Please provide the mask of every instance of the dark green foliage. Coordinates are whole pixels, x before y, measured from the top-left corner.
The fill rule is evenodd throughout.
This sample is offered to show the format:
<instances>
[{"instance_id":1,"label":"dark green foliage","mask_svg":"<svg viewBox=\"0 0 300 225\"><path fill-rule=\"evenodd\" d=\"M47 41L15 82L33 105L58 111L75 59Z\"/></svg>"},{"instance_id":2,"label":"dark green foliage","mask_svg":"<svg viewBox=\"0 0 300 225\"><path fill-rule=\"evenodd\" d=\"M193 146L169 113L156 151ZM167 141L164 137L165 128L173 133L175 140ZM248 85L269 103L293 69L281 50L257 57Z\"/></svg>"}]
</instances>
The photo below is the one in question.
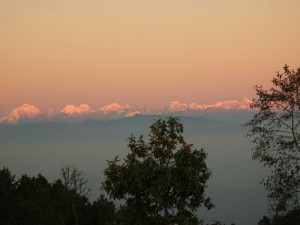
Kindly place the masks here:
<instances>
[{"instance_id":1,"label":"dark green foliage","mask_svg":"<svg viewBox=\"0 0 300 225\"><path fill-rule=\"evenodd\" d=\"M269 217L265 216L258 222L258 225L271 225L271 219Z\"/></svg>"},{"instance_id":2,"label":"dark green foliage","mask_svg":"<svg viewBox=\"0 0 300 225\"><path fill-rule=\"evenodd\" d=\"M57 220L60 222L57 224L74 224L74 220L73 213L70 209L71 209L71 205L69 201L70 195L68 188L66 187L60 179L57 179L52 185L52 191L51 189L52 195L52 201L55 202L55 209Z\"/></svg>"},{"instance_id":3,"label":"dark green foliage","mask_svg":"<svg viewBox=\"0 0 300 225\"><path fill-rule=\"evenodd\" d=\"M13 214L12 209L16 208L16 187L15 176L11 174L11 173L7 168L3 168L0 172L0 224L6 225L10 224L7 222L13 219Z\"/></svg>"},{"instance_id":4,"label":"dark green foliage","mask_svg":"<svg viewBox=\"0 0 300 225\"><path fill-rule=\"evenodd\" d=\"M255 145L253 155L253 159L259 161L271 169L271 175L262 182L267 190L268 194L270 209L277 214L282 214L295 209L299 209L300 185L300 93L300 68L296 70L291 70L285 65L283 74L278 72L276 76L272 81L272 86L268 91L259 86L255 87L257 99L254 99L252 106L257 112L251 121L249 121L244 125L250 128L248 136L252 137Z\"/></svg>"},{"instance_id":5,"label":"dark green foliage","mask_svg":"<svg viewBox=\"0 0 300 225\"><path fill-rule=\"evenodd\" d=\"M295 209L291 211L290 211L284 215L277 215L272 218L272 219L268 217L264 216L259 222L258 225L299 225L300 223L300 209Z\"/></svg>"},{"instance_id":6,"label":"dark green foliage","mask_svg":"<svg viewBox=\"0 0 300 225\"><path fill-rule=\"evenodd\" d=\"M42 224L56 224L55 217L54 205L52 201L51 190L51 185L46 179L46 178L39 174L37 177L31 177L24 175L19 179L17 189L18 198L19 198L16 210L15 211L15 218L20 225L25 224L37 224L35 225Z\"/></svg>"},{"instance_id":7,"label":"dark green foliage","mask_svg":"<svg viewBox=\"0 0 300 225\"><path fill-rule=\"evenodd\" d=\"M124 162L120 165L118 158L108 162L108 167L105 171L105 180L103 183L104 190L114 199L124 199L127 203L118 210L119 224L137 224L141 225L170 224L200 224L200 222L193 212L201 206L205 206L208 210L213 207L210 198L205 196L206 183L211 174L205 163L207 156L203 149L199 150L195 149L192 145L185 142L182 135L183 131L183 127L178 118L170 117L166 120L158 119L150 128L149 142L144 141L143 135L138 138L133 136L129 138L129 142L128 146L131 152L126 157Z\"/></svg>"},{"instance_id":8,"label":"dark green foliage","mask_svg":"<svg viewBox=\"0 0 300 225\"><path fill-rule=\"evenodd\" d=\"M115 220L115 206L112 202L107 200L102 194L98 199L91 204L90 209L90 213L91 219L89 224L92 225L99 225L111 223Z\"/></svg>"},{"instance_id":9,"label":"dark green foliage","mask_svg":"<svg viewBox=\"0 0 300 225\"><path fill-rule=\"evenodd\" d=\"M82 196L71 190L59 179L52 183L49 183L46 178L40 174L36 177L31 177L23 174L17 182L14 177L7 168L3 168L0 172L0 224L7 225L73 225L76 223L70 198L76 198L76 211L81 225L104 225L113 220L115 211L115 207L113 203L107 200L102 196L96 201L91 204L88 200L86 196Z\"/></svg>"}]
</instances>

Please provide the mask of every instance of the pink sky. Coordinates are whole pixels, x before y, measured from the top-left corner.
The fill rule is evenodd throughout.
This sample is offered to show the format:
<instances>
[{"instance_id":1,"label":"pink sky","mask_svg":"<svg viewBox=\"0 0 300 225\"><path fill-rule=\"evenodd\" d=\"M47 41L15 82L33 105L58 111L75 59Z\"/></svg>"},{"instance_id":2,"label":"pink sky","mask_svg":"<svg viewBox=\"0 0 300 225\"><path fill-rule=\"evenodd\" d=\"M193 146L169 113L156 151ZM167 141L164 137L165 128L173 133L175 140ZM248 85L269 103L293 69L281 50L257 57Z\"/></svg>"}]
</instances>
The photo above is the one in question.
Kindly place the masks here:
<instances>
[{"instance_id":1,"label":"pink sky","mask_svg":"<svg viewBox=\"0 0 300 225\"><path fill-rule=\"evenodd\" d=\"M154 0L150 1L132 0L123 1L119 0L86 1L72 0L1 0L0 5L0 113L7 112L24 103L36 105L42 110L53 108L61 108L69 104L88 104L93 108L117 102L122 105L145 106L164 106L173 101L192 103L210 104L221 101L254 97L253 87L256 83L268 86L276 71L280 70L287 63L293 68L300 67L300 1L296 0L283 1L275 0L230 1L220 0L213 1L199 0Z\"/></svg>"}]
</instances>

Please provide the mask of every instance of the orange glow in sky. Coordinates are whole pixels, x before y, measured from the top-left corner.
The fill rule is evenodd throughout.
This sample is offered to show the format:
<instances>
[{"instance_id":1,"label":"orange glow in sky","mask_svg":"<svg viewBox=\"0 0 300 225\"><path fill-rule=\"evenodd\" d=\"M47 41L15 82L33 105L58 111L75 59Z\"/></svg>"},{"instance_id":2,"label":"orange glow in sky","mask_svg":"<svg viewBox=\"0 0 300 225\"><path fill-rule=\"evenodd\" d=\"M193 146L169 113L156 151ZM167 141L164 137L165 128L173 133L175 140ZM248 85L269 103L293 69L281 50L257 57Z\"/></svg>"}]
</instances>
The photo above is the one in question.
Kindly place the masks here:
<instances>
[{"instance_id":1,"label":"orange glow in sky","mask_svg":"<svg viewBox=\"0 0 300 225\"><path fill-rule=\"evenodd\" d=\"M188 102L209 103L231 99L240 99L245 96L254 97L253 85L259 84L268 85L274 74L286 64L293 68L300 67L300 1L262 0L243 1L237 0L217 0L213 1L203 0L91 0L0 0L0 113L26 102L44 109L72 104L78 105L84 103L94 107L115 102L122 104L156 106L165 104L173 100Z\"/></svg>"}]
</instances>

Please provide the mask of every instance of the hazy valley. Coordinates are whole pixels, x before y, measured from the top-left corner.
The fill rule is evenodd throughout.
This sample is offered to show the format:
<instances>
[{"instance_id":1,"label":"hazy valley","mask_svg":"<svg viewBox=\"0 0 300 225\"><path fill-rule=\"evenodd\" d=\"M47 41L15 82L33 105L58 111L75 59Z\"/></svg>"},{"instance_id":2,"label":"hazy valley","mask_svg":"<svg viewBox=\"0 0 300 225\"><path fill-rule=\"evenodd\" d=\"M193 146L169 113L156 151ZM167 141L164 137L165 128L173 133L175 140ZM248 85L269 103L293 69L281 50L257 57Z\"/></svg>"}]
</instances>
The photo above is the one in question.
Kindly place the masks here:
<instances>
[{"instance_id":1,"label":"hazy valley","mask_svg":"<svg viewBox=\"0 0 300 225\"><path fill-rule=\"evenodd\" d=\"M63 164L75 165L85 171L92 187L91 199L95 199L101 192L99 189L103 178L103 171L107 164L106 160L110 160L118 155L121 159L128 153L127 144L127 138L132 135L137 136L141 135L148 136L149 126L161 116L149 116L137 115L133 117L113 120L98 121L90 119L79 123L48 122L40 123L29 122L12 125L5 124L0 126L0 144L1 148L0 167L6 166L19 176L24 173L31 175L36 175L40 172L51 180L59 177L60 169ZM245 137L247 131L240 124L250 118L251 113L241 111L237 113L213 113L197 117L180 117L184 127L184 137L188 143L194 144L195 148L204 148L209 155L207 163L213 174L208 183L207 194L212 197L216 208L208 212L200 209L199 216L209 222L213 220L219 220L229 224L233 222L237 224L255 224L266 212L267 207L266 194L259 182L267 174L267 170L251 159L251 144L249 139Z\"/></svg>"}]
</instances>

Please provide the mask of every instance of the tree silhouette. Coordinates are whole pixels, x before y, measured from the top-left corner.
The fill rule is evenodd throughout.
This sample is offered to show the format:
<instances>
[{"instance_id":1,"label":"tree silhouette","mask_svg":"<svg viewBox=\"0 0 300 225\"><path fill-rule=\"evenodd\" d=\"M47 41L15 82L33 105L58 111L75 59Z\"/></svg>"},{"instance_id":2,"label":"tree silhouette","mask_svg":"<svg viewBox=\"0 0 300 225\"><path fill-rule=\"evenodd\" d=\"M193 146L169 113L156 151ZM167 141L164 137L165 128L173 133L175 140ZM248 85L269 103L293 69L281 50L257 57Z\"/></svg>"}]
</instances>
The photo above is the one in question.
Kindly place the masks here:
<instances>
[{"instance_id":1,"label":"tree silhouette","mask_svg":"<svg viewBox=\"0 0 300 225\"><path fill-rule=\"evenodd\" d=\"M90 192L90 186L87 186L88 180L84 175L84 174L83 170L79 170L76 166L66 165L67 166L62 166L61 170L61 174L63 179L64 184L70 192L69 194L69 198L74 216L76 225L79 225L79 220L77 211L76 207L80 201L87 202L87 199Z\"/></svg>"},{"instance_id":2,"label":"tree silhouette","mask_svg":"<svg viewBox=\"0 0 300 225\"><path fill-rule=\"evenodd\" d=\"M183 127L178 118L170 117L166 120L159 119L150 128L149 142L146 142L142 136L138 137L130 136L128 147L131 151L126 157L123 163L119 164L118 156L113 161L108 161L108 168L105 169L105 180L103 183L103 188L112 198L125 200L126 204L121 207L118 213L121 224L138 224L143 225L168 224L200 224L199 219L194 215L194 211L201 206L211 209L213 205L210 198L205 196L206 183L211 174L205 163L207 156L203 149L199 150L195 149L192 144L187 144L182 135L183 131Z\"/></svg>"},{"instance_id":3,"label":"tree silhouette","mask_svg":"<svg viewBox=\"0 0 300 225\"><path fill-rule=\"evenodd\" d=\"M81 225L105 225L114 220L115 214L115 205L101 195L97 200L92 203L90 203L86 197L78 195L75 191L71 190L64 185L62 180L58 179L52 183L49 183L45 177L41 175L31 177L27 175L22 175L19 180L15 181L15 175L12 175L8 168L3 168L0 172L0 224L7 225L55 225L59 224L66 225L74 225L76 221L70 200L70 196L76 199L76 213Z\"/></svg>"},{"instance_id":4,"label":"tree silhouette","mask_svg":"<svg viewBox=\"0 0 300 225\"><path fill-rule=\"evenodd\" d=\"M299 209L300 179L300 112L300 68L296 70L291 70L285 65L283 73L277 72L276 76L272 81L272 87L268 90L263 89L262 86L255 86L257 98L253 100L252 108L258 111L251 120L243 125L250 128L248 134L252 139L255 145L253 153L253 159L258 160L265 166L271 168L271 175L262 181L268 192L269 203L271 211L277 214L285 213L290 210Z\"/></svg>"},{"instance_id":5,"label":"tree silhouette","mask_svg":"<svg viewBox=\"0 0 300 225\"><path fill-rule=\"evenodd\" d=\"M16 207L17 206L16 201L16 192L17 184L15 180L15 175L12 175L8 168L4 167L0 172L0 224L9 224L8 222L14 215L13 216L13 211Z\"/></svg>"}]
</instances>

